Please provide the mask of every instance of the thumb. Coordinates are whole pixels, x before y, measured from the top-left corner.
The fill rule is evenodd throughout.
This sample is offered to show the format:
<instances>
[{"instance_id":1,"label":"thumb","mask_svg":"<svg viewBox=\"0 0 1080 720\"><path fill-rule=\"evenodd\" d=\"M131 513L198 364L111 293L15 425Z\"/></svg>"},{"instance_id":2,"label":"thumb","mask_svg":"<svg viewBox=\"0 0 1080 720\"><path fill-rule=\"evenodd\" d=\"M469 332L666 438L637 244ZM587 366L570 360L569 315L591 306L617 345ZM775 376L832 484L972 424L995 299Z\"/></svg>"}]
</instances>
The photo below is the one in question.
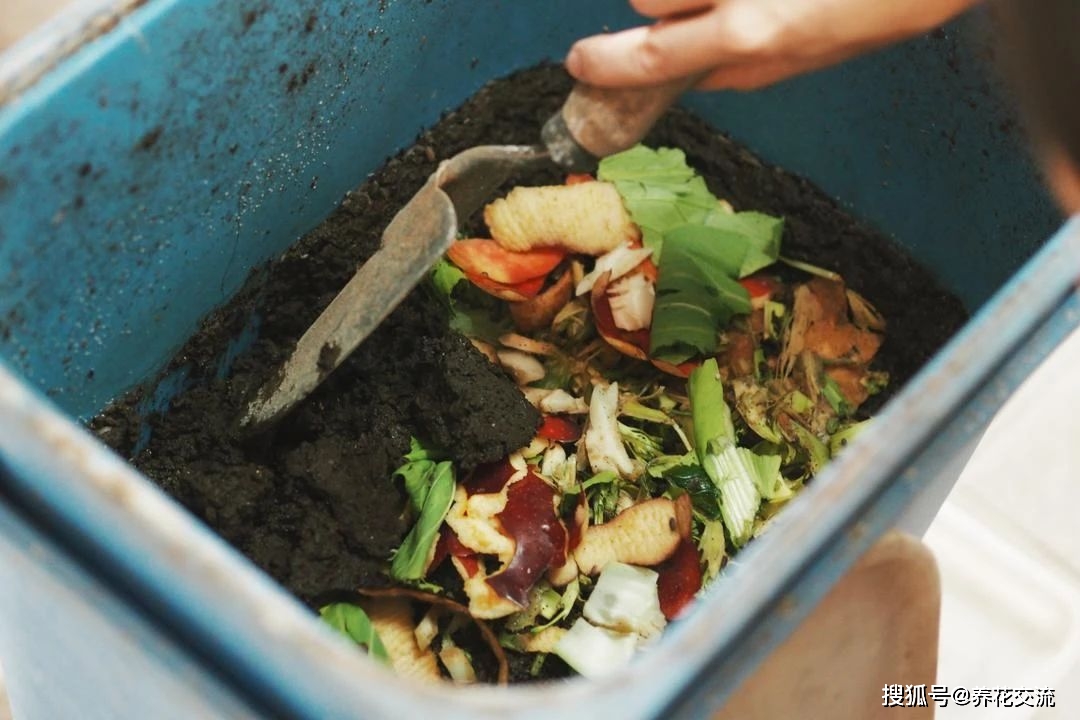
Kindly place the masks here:
<instances>
[{"instance_id":1,"label":"thumb","mask_svg":"<svg viewBox=\"0 0 1080 720\"><path fill-rule=\"evenodd\" d=\"M569 73L582 82L603 87L628 87L652 85L694 75L725 64L745 62L758 57L767 50L774 37L772 19L753 3L733 2L719 5L705 12L662 21L650 26L586 38L575 44L566 58L566 66Z\"/></svg>"}]
</instances>

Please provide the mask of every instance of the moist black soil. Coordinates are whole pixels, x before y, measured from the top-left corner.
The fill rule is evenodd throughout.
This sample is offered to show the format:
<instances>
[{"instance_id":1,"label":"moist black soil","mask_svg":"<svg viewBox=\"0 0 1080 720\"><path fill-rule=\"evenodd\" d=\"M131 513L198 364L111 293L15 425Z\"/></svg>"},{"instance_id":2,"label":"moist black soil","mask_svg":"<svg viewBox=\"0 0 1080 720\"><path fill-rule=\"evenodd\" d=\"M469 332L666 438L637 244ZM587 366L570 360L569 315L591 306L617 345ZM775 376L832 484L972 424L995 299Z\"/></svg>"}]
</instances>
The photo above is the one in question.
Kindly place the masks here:
<instances>
[{"instance_id":1,"label":"moist black soil","mask_svg":"<svg viewBox=\"0 0 1080 720\"><path fill-rule=\"evenodd\" d=\"M251 394L275 371L304 331L378 245L381 231L443 159L477 144L533 144L544 121L559 107L571 84L561 69L542 66L493 82L392 159L346 199L335 212L280 259L256 271L232 302L211 315L176 357L170 369L188 368L189 386L164 414L140 417L141 391L124 397L91 422L99 436L297 596L308 601L330 590L386 584L382 571L389 553L408 530L402 511L405 496L390 478L413 434L447 449L462 468L502 457L530 440L539 418L508 380L465 340L448 329L439 307L420 288L303 404L269 435L252 442L236 435L235 423ZM878 307L890 325L876 366L892 373L890 393L903 384L967 319L960 302L888 238L852 217L810 182L768 164L686 111L673 109L646 140L650 145L682 148L716 194L743 208L785 216L784 254L834 270ZM222 379L217 371L230 343L254 317L260 318L258 339ZM527 177L528 182L559 181L553 172ZM145 423L152 432L144 447L137 440Z\"/></svg>"}]
</instances>

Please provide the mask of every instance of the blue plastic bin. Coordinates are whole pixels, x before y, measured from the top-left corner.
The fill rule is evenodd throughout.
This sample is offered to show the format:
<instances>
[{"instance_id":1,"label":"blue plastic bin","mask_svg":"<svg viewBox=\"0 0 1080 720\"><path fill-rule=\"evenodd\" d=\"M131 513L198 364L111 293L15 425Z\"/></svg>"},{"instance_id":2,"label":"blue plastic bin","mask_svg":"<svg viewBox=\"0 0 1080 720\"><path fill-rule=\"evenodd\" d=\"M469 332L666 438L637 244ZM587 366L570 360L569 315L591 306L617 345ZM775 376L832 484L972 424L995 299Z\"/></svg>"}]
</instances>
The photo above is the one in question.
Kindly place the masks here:
<instances>
[{"instance_id":1,"label":"blue plastic bin","mask_svg":"<svg viewBox=\"0 0 1080 720\"><path fill-rule=\"evenodd\" d=\"M294 600L82 430L79 421L159 370L206 313L229 298L253 266L276 255L328 214L348 189L487 80L546 58L559 58L575 37L634 21L622 0L453 0L354 2L339 0L89 0L8 53L0 67L0 636L0 650L18 720L241 717L362 718L442 717L635 718L705 716L796 625L867 546L890 526L925 527L996 408L1080 319L1074 283L1080 267L1080 228L1066 226L1028 261L1058 223L982 65L982 44L958 42L956 29L760 93L694 96L688 104L771 160L804 174L894 236L931 267L978 315L887 408L878 421L730 569L696 614L673 627L660 645L611 680L512 689L417 687L390 675L323 628Z\"/></svg>"}]
</instances>

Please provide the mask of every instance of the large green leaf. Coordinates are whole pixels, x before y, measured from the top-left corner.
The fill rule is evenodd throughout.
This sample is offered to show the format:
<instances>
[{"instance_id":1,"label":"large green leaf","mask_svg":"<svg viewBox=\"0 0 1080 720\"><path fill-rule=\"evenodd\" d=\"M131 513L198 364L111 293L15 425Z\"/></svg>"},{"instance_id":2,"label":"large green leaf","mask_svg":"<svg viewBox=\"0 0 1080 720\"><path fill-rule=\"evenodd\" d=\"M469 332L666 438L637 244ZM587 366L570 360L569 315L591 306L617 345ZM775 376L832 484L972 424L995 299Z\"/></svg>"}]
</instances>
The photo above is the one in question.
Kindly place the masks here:
<instances>
[{"instance_id":1,"label":"large green leaf","mask_svg":"<svg viewBox=\"0 0 1080 720\"><path fill-rule=\"evenodd\" d=\"M668 148L652 149L640 145L604 159L599 164L598 179L613 183L619 192L632 219L642 230L644 245L654 250L654 257L659 256L667 231L680 225L702 223L718 206L718 200L708 189L703 178L687 165L685 155L681 150Z\"/></svg>"}]
</instances>

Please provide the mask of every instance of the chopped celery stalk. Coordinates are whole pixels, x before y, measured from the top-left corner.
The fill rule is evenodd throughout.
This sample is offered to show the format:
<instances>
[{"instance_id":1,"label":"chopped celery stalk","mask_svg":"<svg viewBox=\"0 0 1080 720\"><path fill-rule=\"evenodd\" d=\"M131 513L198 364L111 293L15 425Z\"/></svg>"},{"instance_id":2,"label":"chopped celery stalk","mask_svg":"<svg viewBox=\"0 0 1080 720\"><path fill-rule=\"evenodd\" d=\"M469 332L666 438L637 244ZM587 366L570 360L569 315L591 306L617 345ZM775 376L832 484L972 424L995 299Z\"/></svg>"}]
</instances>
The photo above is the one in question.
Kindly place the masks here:
<instances>
[{"instance_id":1,"label":"chopped celery stalk","mask_svg":"<svg viewBox=\"0 0 1080 720\"><path fill-rule=\"evenodd\" d=\"M591 594L583 608L583 616L593 624L622 632L633 632L646 638L660 632L667 623L660 607L658 593L658 575L655 571L618 562L610 562L603 569Z\"/></svg>"},{"instance_id":2,"label":"chopped celery stalk","mask_svg":"<svg viewBox=\"0 0 1080 720\"><path fill-rule=\"evenodd\" d=\"M842 393L838 384L830 377L826 375L824 384L822 388L822 394L833 410L839 415L843 416L848 414L849 410L847 402Z\"/></svg>"},{"instance_id":3,"label":"chopped celery stalk","mask_svg":"<svg viewBox=\"0 0 1080 720\"><path fill-rule=\"evenodd\" d=\"M689 389L695 449L703 465L709 443L722 440L735 444L735 433L730 411L725 401L722 383L719 374L718 364L715 358L710 358L692 371L689 380Z\"/></svg>"},{"instance_id":4,"label":"chopped celery stalk","mask_svg":"<svg viewBox=\"0 0 1080 720\"><path fill-rule=\"evenodd\" d=\"M621 422L616 422L622 442L628 447L632 456L647 463L654 459L662 454L662 444L660 440L640 429L625 424Z\"/></svg>"},{"instance_id":5,"label":"chopped celery stalk","mask_svg":"<svg viewBox=\"0 0 1080 720\"><path fill-rule=\"evenodd\" d=\"M719 490L721 503L721 516L735 549L742 547L752 536L754 520L761 503L761 496L754 468L736 446L731 443L713 442L703 461L702 465Z\"/></svg>"},{"instance_id":6,"label":"chopped celery stalk","mask_svg":"<svg viewBox=\"0 0 1080 720\"><path fill-rule=\"evenodd\" d=\"M743 379L736 379L733 383L736 407L750 429L764 440L775 443L781 443L782 436L768 413L769 398L767 389L759 384Z\"/></svg>"},{"instance_id":7,"label":"chopped celery stalk","mask_svg":"<svg viewBox=\"0 0 1080 720\"><path fill-rule=\"evenodd\" d=\"M830 459L830 451L828 446L812 433L798 422L793 422L792 427L796 437L796 442L808 453L809 467L812 475L817 475Z\"/></svg>"},{"instance_id":8,"label":"chopped celery stalk","mask_svg":"<svg viewBox=\"0 0 1080 720\"><path fill-rule=\"evenodd\" d=\"M832 456L835 456L861 433L866 429L871 420L865 420L841 428L829 438L829 448Z\"/></svg>"},{"instance_id":9,"label":"chopped celery stalk","mask_svg":"<svg viewBox=\"0 0 1080 720\"><path fill-rule=\"evenodd\" d=\"M644 405L635 399L624 403L621 409L621 414L624 416L648 422L660 424L670 424L671 421L665 412Z\"/></svg>"},{"instance_id":10,"label":"chopped celery stalk","mask_svg":"<svg viewBox=\"0 0 1080 720\"><path fill-rule=\"evenodd\" d=\"M814 403L809 397L800 391L794 390L788 397L788 401L791 408L795 413L801 415L806 413L813 409Z\"/></svg>"},{"instance_id":11,"label":"chopped celery stalk","mask_svg":"<svg viewBox=\"0 0 1080 720\"><path fill-rule=\"evenodd\" d=\"M714 579L721 570L726 553L726 544L724 536L723 523L719 520L708 520L704 522L698 545L705 566L703 574L703 587Z\"/></svg>"},{"instance_id":12,"label":"chopped celery stalk","mask_svg":"<svg viewBox=\"0 0 1080 720\"><path fill-rule=\"evenodd\" d=\"M580 581L576 578L567 585L567 586L559 601L560 605L557 612L551 617L547 623L533 627L532 632L539 632L560 622L567 618L572 610L580 595Z\"/></svg>"},{"instance_id":13,"label":"chopped celery stalk","mask_svg":"<svg viewBox=\"0 0 1080 720\"><path fill-rule=\"evenodd\" d=\"M778 339L781 335L781 330L778 326L782 321L786 313L786 308L782 303L770 300L767 300L764 306L763 315L763 331L765 339Z\"/></svg>"},{"instance_id":14,"label":"chopped celery stalk","mask_svg":"<svg viewBox=\"0 0 1080 720\"><path fill-rule=\"evenodd\" d=\"M656 458L647 466L647 473L650 477L657 478L661 477L674 468L685 466L698 466L698 461L696 455L690 453L681 456L677 455L664 455Z\"/></svg>"},{"instance_id":15,"label":"chopped celery stalk","mask_svg":"<svg viewBox=\"0 0 1080 720\"><path fill-rule=\"evenodd\" d=\"M751 470L762 498L768 501L782 501L790 498L794 494L780 473L781 457L776 455L760 455L748 449L738 448L739 453Z\"/></svg>"},{"instance_id":16,"label":"chopped celery stalk","mask_svg":"<svg viewBox=\"0 0 1080 720\"><path fill-rule=\"evenodd\" d=\"M580 617L555 646L555 654L585 678L598 678L611 675L627 665L633 657L638 643L638 635L631 633L623 633L595 626Z\"/></svg>"},{"instance_id":17,"label":"chopped celery stalk","mask_svg":"<svg viewBox=\"0 0 1080 720\"><path fill-rule=\"evenodd\" d=\"M581 490L587 490L595 486L615 483L618 479L618 475L612 471L602 471L583 482L581 485Z\"/></svg>"}]
</instances>

